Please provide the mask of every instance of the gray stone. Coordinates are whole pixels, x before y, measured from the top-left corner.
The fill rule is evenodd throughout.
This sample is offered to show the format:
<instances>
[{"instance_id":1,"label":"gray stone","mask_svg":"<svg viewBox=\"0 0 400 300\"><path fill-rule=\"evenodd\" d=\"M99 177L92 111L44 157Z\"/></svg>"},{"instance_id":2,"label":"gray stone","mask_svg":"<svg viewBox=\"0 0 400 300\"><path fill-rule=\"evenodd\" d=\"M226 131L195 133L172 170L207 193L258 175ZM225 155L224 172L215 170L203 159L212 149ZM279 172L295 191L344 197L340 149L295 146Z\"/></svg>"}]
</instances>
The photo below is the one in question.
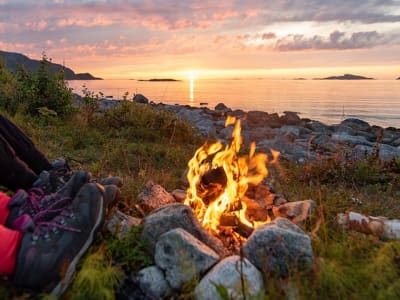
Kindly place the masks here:
<instances>
[{"instance_id":1,"label":"gray stone","mask_svg":"<svg viewBox=\"0 0 400 300\"><path fill-rule=\"evenodd\" d=\"M208 119L202 119L194 123L194 125L203 136L210 137L215 137L217 136L216 131L216 129L212 120Z\"/></svg>"},{"instance_id":2,"label":"gray stone","mask_svg":"<svg viewBox=\"0 0 400 300\"><path fill-rule=\"evenodd\" d=\"M145 186L144 190L139 194L137 198L138 204L142 209L146 213L163 206L170 203L174 203L175 201L174 197L170 194L161 186L151 181L148 181Z\"/></svg>"},{"instance_id":3,"label":"gray stone","mask_svg":"<svg viewBox=\"0 0 400 300\"><path fill-rule=\"evenodd\" d=\"M399 158L400 156L400 150L395 147L388 145L384 144L380 144L379 149L379 158L385 161L389 161L394 158Z\"/></svg>"},{"instance_id":4,"label":"gray stone","mask_svg":"<svg viewBox=\"0 0 400 300\"><path fill-rule=\"evenodd\" d=\"M153 253L159 237L164 233L176 228L181 228L185 230L201 241L215 251L219 256L224 257L224 247L221 241L209 233L199 222L190 207L186 205L178 203L166 205L154 211L143 219L142 240L146 242L149 247L149 251Z\"/></svg>"},{"instance_id":5,"label":"gray stone","mask_svg":"<svg viewBox=\"0 0 400 300\"><path fill-rule=\"evenodd\" d=\"M164 271L166 279L172 288L178 289L185 283L187 283L195 279L206 272L210 268L219 261L219 256L211 249L186 231L180 228L176 228L161 235L156 245L154 258L156 265Z\"/></svg>"},{"instance_id":6,"label":"gray stone","mask_svg":"<svg viewBox=\"0 0 400 300\"><path fill-rule=\"evenodd\" d=\"M265 125L269 120L269 118L268 113L261 111L249 111L247 114L247 121L252 124L255 125Z\"/></svg>"},{"instance_id":7,"label":"gray stone","mask_svg":"<svg viewBox=\"0 0 400 300\"><path fill-rule=\"evenodd\" d=\"M311 121L306 123L306 127L313 131L313 132L320 133L330 133L331 131L331 129L326 125L321 122L317 121Z\"/></svg>"},{"instance_id":8,"label":"gray stone","mask_svg":"<svg viewBox=\"0 0 400 300\"><path fill-rule=\"evenodd\" d=\"M281 127L279 131L281 135L290 135L296 138L298 138L300 135L300 128L297 126L289 125L285 125Z\"/></svg>"},{"instance_id":9,"label":"gray stone","mask_svg":"<svg viewBox=\"0 0 400 300\"><path fill-rule=\"evenodd\" d=\"M253 299L251 297L262 296L264 290L262 274L246 259L241 260L239 256L230 256L221 261L205 276L202 279L195 289L195 300L216 300L223 299L218 292L215 285L220 285L224 287L231 299ZM246 293L245 297L243 297L242 278L244 282L244 289Z\"/></svg>"},{"instance_id":10,"label":"gray stone","mask_svg":"<svg viewBox=\"0 0 400 300\"><path fill-rule=\"evenodd\" d=\"M141 289L149 299L159 299L170 296L172 294L172 290L167 281L162 270L156 266L151 266L143 269L138 272L136 276L134 276L134 282L138 283Z\"/></svg>"},{"instance_id":11,"label":"gray stone","mask_svg":"<svg viewBox=\"0 0 400 300\"><path fill-rule=\"evenodd\" d=\"M358 131L365 131L370 130L370 124L362 120L355 118L349 118L344 120L341 123L341 125L344 125L352 128Z\"/></svg>"},{"instance_id":12,"label":"gray stone","mask_svg":"<svg viewBox=\"0 0 400 300\"><path fill-rule=\"evenodd\" d=\"M148 104L149 102L148 97L147 99L144 95L140 94L135 94L133 98L133 101L137 103Z\"/></svg>"},{"instance_id":13,"label":"gray stone","mask_svg":"<svg viewBox=\"0 0 400 300\"><path fill-rule=\"evenodd\" d=\"M373 143L369 142L365 137L361 136L356 136L348 134L349 133L338 133L332 134L332 140L337 142L346 144L355 145L362 145L373 146Z\"/></svg>"},{"instance_id":14,"label":"gray stone","mask_svg":"<svg viewBox=\"0 0 400 300\"><path fill-rule=\"evenodd\" d=\"M299 116L298 117L298 113L289 111L285 111L283 116L280 117L281 120L283 124L290 125L299 125L301 124L301 120Z\"/></svg>"},{"instance_id":15,"label":"gray stone","mask_svg":"<svg viewBox=\"0 0 400 300\"><path fill-rule=\"evenodd\" d=\"M309 269L312 265L313 261L313 256L310 238L302 229L286 218L278 218L270 223L261 226L256 229L249 238L244 247L244 251L245 257L249 259L261 272L270 273L283 277L287 277L292 270L296 271Z\"/></svg>"},{"instance_id":16,"label":"gray stone","mask_svg":"<svg viewBox=\"0 0 400 300\"><path fill-rule=\"evenodd\" d=\"M215 106L215 110L218 111L220 111L227 112L232 110L223 103L219 103Z\"/></svg>"},{"instance_id":17,"label":"gray stone","mask_svg":"<svg viewBox=\"0 0 400 300\"><path fill-rule=\"evenodd\" d=\"M111 218L107 223L107 229L114 235L122 235L127 233L134 226L139 226L142 220L125 214L118 210L117 210Z\"/></svg>"}]
</instances>

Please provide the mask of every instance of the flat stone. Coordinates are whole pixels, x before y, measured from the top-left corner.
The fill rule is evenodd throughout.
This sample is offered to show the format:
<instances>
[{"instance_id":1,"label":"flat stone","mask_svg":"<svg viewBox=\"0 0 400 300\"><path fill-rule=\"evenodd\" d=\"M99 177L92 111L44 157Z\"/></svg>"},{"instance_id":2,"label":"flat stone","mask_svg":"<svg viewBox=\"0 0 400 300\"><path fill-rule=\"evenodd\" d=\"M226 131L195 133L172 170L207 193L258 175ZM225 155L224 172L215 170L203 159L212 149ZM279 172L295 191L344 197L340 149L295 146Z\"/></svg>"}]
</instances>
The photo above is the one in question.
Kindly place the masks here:
<instances>
[{"instance_id":1,"label":"flat stone","mask_svg":"<svg viewBox=\"0 0 400 300\"><path fill-rule=\"evenodd\" d=\"M195 293L194 296L196 300L223 300L216 288L215 285L220 285L224 287L230 297L229 299L250 299L253 297L262 296L264 291L263 278L261 272L259 271L245 257L242 261L239 256L230 256L221 261L211 269L212 270L205 275L195 289ZM242 278L244 283L244 289L246 292L245 298L244 298L242 293L243 289L242 284Z\"/></svg>"},{"instance_id":2,"label":"flat stone","mask_svg":"<svg viewBox=\"0 0 400 300\"><path fill-rule=\"evenodd\" d=\"M163 270L167 281L173 288L178 289L185 283L187 283L197 278L219 261L219 256L210 248L181 228L175 228L161 235L156 245L154 258L157 266Z\"/></svg>"}]
</instances>

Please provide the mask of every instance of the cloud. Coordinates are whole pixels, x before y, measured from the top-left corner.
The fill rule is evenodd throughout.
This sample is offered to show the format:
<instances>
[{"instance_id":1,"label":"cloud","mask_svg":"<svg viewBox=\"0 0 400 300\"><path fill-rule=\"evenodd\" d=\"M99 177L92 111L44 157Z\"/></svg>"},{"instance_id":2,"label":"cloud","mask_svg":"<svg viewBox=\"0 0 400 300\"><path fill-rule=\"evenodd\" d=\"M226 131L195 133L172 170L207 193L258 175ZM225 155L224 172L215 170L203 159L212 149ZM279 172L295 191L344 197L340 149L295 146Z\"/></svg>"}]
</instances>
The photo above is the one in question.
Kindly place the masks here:
<instances>
[{"instance_id":1,"label":"cloud","mask_svg":"<svg viewBox=\"0 0 400 300\"><path fill-rule=\"evenodd\" d=\"M355 32L349 35L344 32L337 31L333 31L327 39L319 35L315 35L311 37L307 37L299 34L295 35L288 35L277 40L274 49L280 51L292 51L316 49L318 50L325 49L332 49L339 50L369 48L389 43L391 39L383 34L379 34L377 31L359 32Z\"/></svg>"}]
</instances>

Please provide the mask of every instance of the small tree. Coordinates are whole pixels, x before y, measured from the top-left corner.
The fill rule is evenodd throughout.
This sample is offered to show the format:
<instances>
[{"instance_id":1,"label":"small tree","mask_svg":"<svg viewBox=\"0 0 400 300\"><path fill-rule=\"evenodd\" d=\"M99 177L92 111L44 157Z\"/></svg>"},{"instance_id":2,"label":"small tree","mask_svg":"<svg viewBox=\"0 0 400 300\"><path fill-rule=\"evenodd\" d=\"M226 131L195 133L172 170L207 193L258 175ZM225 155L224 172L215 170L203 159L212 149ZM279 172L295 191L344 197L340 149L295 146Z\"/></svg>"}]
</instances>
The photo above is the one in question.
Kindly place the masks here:
<instances>
[{"instance_id":1,"label":"small tree","mask_svg":"<svg viewBox=\"0 0 400 300\"><path fill-rule=\"evenodd\" d=\"M72 101L73 97L71 89L67 87L67 83L64 79L64 74L63 70L51 70L51 60L49 60L44 52L39 67L36 71L32 72L27 71L24 67L20 66L18 69L16 74L18 95L16 100L18 105L21 104L25 105L27 112L32 115L38 115L43 108L53 111L60 116L64 116L72 111Z\"/></svg>"}]
</instances>

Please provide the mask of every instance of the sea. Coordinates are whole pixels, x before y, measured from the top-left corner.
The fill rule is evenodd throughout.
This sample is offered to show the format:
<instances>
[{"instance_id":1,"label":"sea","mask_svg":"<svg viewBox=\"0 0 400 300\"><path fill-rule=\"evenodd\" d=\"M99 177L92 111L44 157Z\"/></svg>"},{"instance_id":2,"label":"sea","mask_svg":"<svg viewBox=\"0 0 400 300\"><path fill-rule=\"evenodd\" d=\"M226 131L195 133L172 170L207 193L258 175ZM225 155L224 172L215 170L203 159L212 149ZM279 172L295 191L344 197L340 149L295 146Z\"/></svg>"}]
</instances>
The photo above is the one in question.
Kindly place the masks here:
<instances>
[{"instance_id":1,"label":"sea","mask_svg":"<svg viewBox=\"0 0 400 300\"><path fill-rule=\"evenodd\" d=\"M357 118L365 121L372 125L400 128L400 80L296 80L250 79L233 78L229 79L214 79L192 78L187 80L177 81L161 81L119 80L68 81L68 85L72 88L75 93L82 95L84 88L94 93L110 99L132 99L135 94L139 93L156 103L187 105L195 107L207 107L212 109L219 103L223 103L231 109L241 109L245 111L256 110L281 114L286 111L298 112L300 117L320 121L328 125L337 124L347 118Z\"/></svg>"}]
</instances>

